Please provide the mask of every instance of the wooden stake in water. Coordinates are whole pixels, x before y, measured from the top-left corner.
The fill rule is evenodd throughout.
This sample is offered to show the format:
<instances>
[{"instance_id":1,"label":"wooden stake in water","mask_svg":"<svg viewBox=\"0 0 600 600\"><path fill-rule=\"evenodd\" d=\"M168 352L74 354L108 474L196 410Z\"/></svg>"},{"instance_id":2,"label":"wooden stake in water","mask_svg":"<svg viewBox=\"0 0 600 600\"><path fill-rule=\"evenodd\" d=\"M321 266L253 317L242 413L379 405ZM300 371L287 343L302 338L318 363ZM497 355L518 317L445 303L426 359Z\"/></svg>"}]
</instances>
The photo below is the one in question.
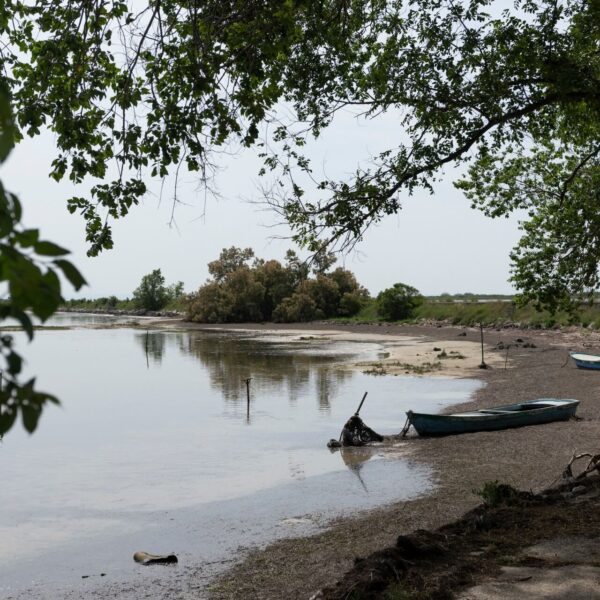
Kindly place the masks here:
<instances>
[{"instance_id":1,"label":"wooden stake in water","mask_svg":"<svg viewBox=\"0 0 600 600\"><path fill-rule=\"evenodd\" d=\"M480 365L479 366L480 369L487 369L487 366L484 360L484 342L483 325L484 324L480 323L481 344L481 352L482 360Z\"/></svg>"},{"instance_id":2,"label":"wooden stake in water","mask_svg":"<svg viewBox=\"0 0 600 600\"><path fill-rule=\"evenodd\" d=\"M245 380L247 392L247 418L249 421L250 415L250 383L252 378L246 378Z\"/></svg>"},{"instance_id":3,"label":"wooden stake in water","mask_svg":"<svg viewBox=\"0 0 600 600\"><path fill-rule=\"evenodd\" d=\"M146 331L145 347L145 351L147 364L147 368L149 369L149 359L148 355L149 337L149 330Z\"/></svg>"}]
</instances>

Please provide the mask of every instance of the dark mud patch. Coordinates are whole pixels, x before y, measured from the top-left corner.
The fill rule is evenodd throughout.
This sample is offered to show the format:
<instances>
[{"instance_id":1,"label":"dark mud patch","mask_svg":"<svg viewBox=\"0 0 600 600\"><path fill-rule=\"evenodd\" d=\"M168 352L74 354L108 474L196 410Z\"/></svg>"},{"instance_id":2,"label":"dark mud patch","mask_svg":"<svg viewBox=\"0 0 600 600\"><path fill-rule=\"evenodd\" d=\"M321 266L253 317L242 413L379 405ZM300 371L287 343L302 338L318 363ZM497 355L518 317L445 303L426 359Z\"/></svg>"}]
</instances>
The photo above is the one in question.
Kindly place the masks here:
<instances>
[{"instance_id":1,"label":"dark mud patch","mask_svg":"<svg viewBox=\"0 0 600 600\"><path fill-rule=\"evenodd\" d=\"M334 585L323 589L313 597L325 600L392 600L396 599L439 600L454 598L458 592L486 578L500 574L502 567L557 567L572 564L570 560L531 556L523 553L525 549L546 540L571 539L578 536L597 537L600 532L600 479L595 476L584 482L586 492L574 496L570 491L572 485L566 485L538 494L513 490L495 500L493 506L484 504L477 507L455 522L433 531L418 530L408 536L400 535L395 545L376 552L363 559L358 559L344 577Z\"/></svg>"}]
</instances>

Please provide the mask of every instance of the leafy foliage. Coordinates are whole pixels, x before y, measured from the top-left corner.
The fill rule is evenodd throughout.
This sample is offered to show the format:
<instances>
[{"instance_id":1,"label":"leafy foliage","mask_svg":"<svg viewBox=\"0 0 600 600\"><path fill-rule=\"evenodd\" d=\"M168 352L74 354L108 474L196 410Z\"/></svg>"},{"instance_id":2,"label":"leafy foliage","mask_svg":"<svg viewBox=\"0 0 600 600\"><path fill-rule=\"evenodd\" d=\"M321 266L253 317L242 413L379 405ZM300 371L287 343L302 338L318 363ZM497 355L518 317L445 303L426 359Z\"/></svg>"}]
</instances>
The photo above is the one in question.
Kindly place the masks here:
<instances>
[{"instance_id":1,"label":"leafy foliage","mask_svg":"<svg viewBox=\"0 0 600 600\"><path fill-rule=\"evenodd\" d=\"M136 307L151 311L157 311L163 309L170 302L179 298L183 295L183 283L179 282L168 287L165 284L165 279L160 269L156 269L149 274L143 276L139 286L133 291L133 302Z\"/></svg>"},{"instance_id":2,"label":"leafy foliage","mask_svg":"<svg viewBox=\"0 0 600 600\"><path fill-rule=\"evenodd\" d=\"M228 275L245 266L254 256L254 252L250 247L243 250L232 246L227 249L223 249L220 254L219 259L211 262L208 265L209 274L217 281L223 281Z\"/></svg>"},{"instance_id":3,"label":"leafy foliage","mask_svg":"<svg viewBox=\"0 0 600 600\"><path fill-rule=\"evenodd\" d=\"M247 263L255 256L251 248L243 250L233 247L222 251L219 259L209 263L209 272L214 277L191 296L187 318L200 322L248 322L257 321L300 322L341 315L352 315L358 312L368 298L368 292L358 284L353 274L339 267L330 273L321 272L335 263L333 256L328 258L326 267L322 264L316 269L318 273L312 280L308 276L308 266L300 262L294 251L287 251L285 266L275 260L266 261L256 258L251 266Z\"/></svg>"},{"instance_id":4,"label":"leafy foliage","mask_svg":"<svg viewBox=\"0 0 600 600\"><path fill-rule=\"evenodd\" d=\"M482 498L483 502L487 507L494 508L501 506L506 506L518 504L522 497L528 494L520 492L508 484L499 483L497 479L493 481L486 481L479 490L473 490L474 494Z\"/></svg>"},{"instance_id":5,"label":"leafy foliage","mask_svg":"<svg viewBox=\"0 0 600 600\"><path fill-rule=\"evenodd\" d=\"M1 59L5 71L11 71L10 83L16 108L19 135L36 136L45 126L54 131L58 153L52 164L51 176L59 181L65 177L78 184L88 177L96 178L90 198L74 197L68 201L69 210L85 217L90 256L113 246L110 220L125 217L146 191L144 175L163 177L183 166L206 179L211 171L210 149L235 140L245 146L255 142L268 109L282 98L285 65L299 40L305 35L308 13L333 14L332 8L320 8L308 2L240 0L193 2L166 0L137 3L138 13L123 0L108 2L58 0L51 3L6 2L0 10L0 33L4 41ZM114 162L118 176L106 183L110 164Z\"/></svg>"},{"instance_id":6,"label":"leafy foliage","mask_svg":"<svg viewBox=\"0 0 600 600\"><path fill-rule=\"evenodd\" d=\"M344 106L358 106L368 118L392 110L399 110L399 138L407 141L379 154L372 168L359 168L351 181L320 180L321 197L306 202L304 190L291 180L288 193L270 199L296 230L296 239L319 251L328 243L347 248L359 240L367 227L401 208L401 199L420 188L431 192L445 165L471 164L467 177L457 183L476 207L495 218L519 209L528 211L523 238L512 254L512 279L524 297L552 310L574 304L597 288L599 257L597 195L600 166L600 5L597 1L537 0L515 3L493 18L487 0L453 3L416 1L372 3L363 28L351 34L353 70L345 71L332 59L323 59L318 104L304 97L299 100L298 112L315 124L328 119ZM307 172L311 168L292 146L287 157ZM280 173L290 169L285 161L272 161L271 167Z\"/></svg>"},{"instance_id":7,"label":"leafy foliage","mask_svg":"<svg viewBox=\"0 0 600 600\"><path fill-rule=\"evenodd\" d=\"M406 319L412 316L414 309L423 304L423 298L416 288L400 283L396 283L391 287L379 293L377 297L377 312L384 319L392 321Z\"/></svg>"},{"instance_id":8,"label":"leafy foliage","mask_svg":"<svg viewBox=\"0 0 600 600\"><path fill-rule=\"evenodd\" d=\"M19 200L0 183L0 282L8 287L8 298L0 303L0 322L7 320L17 321L30 340L34 339L34 327L31 315L45 321L56 311L61 301L60 272L77 291L86 283L74 264L63 258L69 251L51 242L40 238L40 230L24 228L21 223L22 209ZM12 428L20 412L24 427L30 433L34 431L44 406L47 402L58 403L57 397L35 389L35 378L22 383L19 378L24 360L15 350L13 336L0 333L0 352L2 359L0 378L0 436ZM0 86L0 162L6 160L14 144L15 131L8 94L5 87Z\"/></svg>"},{"instance_id":9,"label":"leafy foliage","mask_svg":"<svg viewBox=\"0 0 600 600\"><path fill-rule=\"evenodd\" d=\"M68 209L83 216L92 255L112 246L110 221L127 215L146 192L146 175L164 177L185 167L206 181L212 170L211 152L229 144L260 145L265 164L262 173L272 172L278 181L266 199L293 226L294 240L325 258L328 248L350 248L371 225L401 209L403 199L420 189L431 192L446 166L470 165L467 177L457 183L474 205L495 218L523 208L529 215L522 241L513 253L513 280L527 298L556 309L596 287L600 255L594 199L600 165L600 6L597 0L517 0L499 7L489 0L327 0L315 3L304 0L147 1L134 13L124 1L105 2L59 0L33 3L5 2L0 10L1 60L16 108L17 137L38 135L44 127L53 130L58 149L50 174L56 179L95 180L90 197L72 197ZM348 180L317 179L303 150L308 135L316 136L348 107L371 119L388 112L397 115L398 142L356 170ZM297 118L283 122L275 110L284 102ZM275 123L267 142L259 136L261 123ZM109 178L111 163L118 175Z\"/></svg>"}]
</instances>

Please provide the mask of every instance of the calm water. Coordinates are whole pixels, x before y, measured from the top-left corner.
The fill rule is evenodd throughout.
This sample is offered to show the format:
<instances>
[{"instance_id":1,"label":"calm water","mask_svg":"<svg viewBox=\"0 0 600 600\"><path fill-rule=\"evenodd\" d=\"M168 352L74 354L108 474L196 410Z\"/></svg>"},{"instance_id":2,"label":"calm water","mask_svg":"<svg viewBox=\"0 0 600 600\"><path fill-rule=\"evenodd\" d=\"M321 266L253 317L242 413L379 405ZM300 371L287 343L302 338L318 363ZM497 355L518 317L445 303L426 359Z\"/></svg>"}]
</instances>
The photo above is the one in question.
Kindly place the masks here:
<instances>
[{"instance_id":1,"label":"calm water","mask_svg":"<svg viewBox=\"0 0 600 600\"><path fill-rule=\"evenodd\" d=\"M375 358L384 348L374 343L346 343L244 333L142 331L133 329L93 329L86 326L115 322L111 318L63 315L52 324L75 325L74 329L37 332L34 344L22 349L28 359L28 368L38 376L39 387L57 393L63 405L46 409L37 432L30 437L18 426L0 445L0 598L69 597L69 592L136 598L136 585L161 586L178 582L178 598L197 593L191 581L202 581L243 547L261 544L276 538L313 532L335 516L422 494L432 487L427 467L396 456L381 456L377 449L331 452L324 446L356 408L364 391L370 392L361 414L368 424L381 433L399 432L409 407L433 412L448 404L463 401L479 385L476 381L401 377L373 377L336 367L337 363ZM177 554L181 563L175 568L141 568L130 558L136 550ZM250 413L248 417L244 379L252 377ZM407 454L408 441L395 454Z\"/></svg>"}]
</instances>

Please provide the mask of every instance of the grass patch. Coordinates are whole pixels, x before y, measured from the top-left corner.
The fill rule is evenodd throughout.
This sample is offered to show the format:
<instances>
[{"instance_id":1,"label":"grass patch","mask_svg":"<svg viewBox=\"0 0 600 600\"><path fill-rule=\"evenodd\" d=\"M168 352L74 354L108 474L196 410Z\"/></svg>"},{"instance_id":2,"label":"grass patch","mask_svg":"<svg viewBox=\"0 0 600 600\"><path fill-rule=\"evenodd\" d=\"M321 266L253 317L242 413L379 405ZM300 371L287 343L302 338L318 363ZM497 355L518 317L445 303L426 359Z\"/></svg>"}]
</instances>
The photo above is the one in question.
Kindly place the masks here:
<instances>
[{"instance_id":1,"label":"grass patch","mask_svg":"<svg viewBox=\"0 0 600 600\"><path fill-rule=\"evenodd\" d=\"M425 600L428 596L421 592L409 588L401 583L395 583L387 588L383 597L384 600Z\"/></svg>"},{"instance_id":2,"label":"grass patch","mask_svg":"<svg viewBox=\"0 0 600 600\"><path fill-rule=\"evenodd\" d=\"M377 376L389 374L385 367L382 363L377 363L369 366L372 367L362 372L365 374Z\"/></svg>"},{"instance_id":3,"label":"grass patch","mask_svg":"<svg viewBox=\"0 0 600 600\"><path fill-rule=\"evenodd\" d=\"M582 305L575 316L565 312L558 312L553 315L546 311L538 311L532 306L518 306L508 297L495 296L496 299L481 301L444 301L434 298L429 298L421 305L415 309L411 318L400 322L413 323L425 320L446 322L453 325L466 326L477 326L481 323L487 326L501 326L508 323L513 323L527 327L545 329L572 325L600 329L600 306ZM337 322L354 324L361 323L383 323L377 312L376 303L373 298L354 317L333 319Z\"/></svg>"},{"instance_id":4,"label":"grass patch","mask_svg":"<svg viewBox=\"0 0 600 600\"><path fill-rule=\"evenodd\" d=\"M415 365L408 363L403 363L399 361L394 361L386 363L373 363L367 366L372 367L362 372L365 374L374 375L385 375L389 374L388 369L392 367L404 370L405 374L412 374L421 375L437 371L442 369L442 364L440 361L432 362L426 362L419 365Z\"/></svg>"},{"instance_id":5,"label":"grass patch","mask_svg":"<svg viewBox=\"0 0 600 600\"><path fill-rule=\"evenodd\" d=\"M474 494L482 498L483 502L487 507L494 508L503 505L509 506L518 503L520 497L520 493L516 489L511 486L506 484L501 484L497 480L493 481L488 481L484 483L481 489L477 490L472 490Z\"/></svg>"}]
</instances>

